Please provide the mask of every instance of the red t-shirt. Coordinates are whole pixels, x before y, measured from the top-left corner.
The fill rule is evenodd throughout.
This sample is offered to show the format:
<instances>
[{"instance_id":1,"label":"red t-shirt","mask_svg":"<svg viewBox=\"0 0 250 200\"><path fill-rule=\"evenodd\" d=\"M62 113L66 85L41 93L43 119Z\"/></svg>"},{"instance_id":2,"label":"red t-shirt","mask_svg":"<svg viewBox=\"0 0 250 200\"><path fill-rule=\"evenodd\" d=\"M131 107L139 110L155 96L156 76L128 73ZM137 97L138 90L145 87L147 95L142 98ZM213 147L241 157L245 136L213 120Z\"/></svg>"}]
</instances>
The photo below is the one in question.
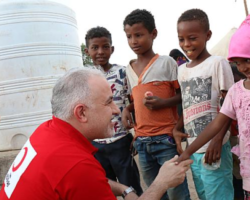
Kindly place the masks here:
<instances>
[{"instance_id":1,"label":"red t-shirt","mask_svg":"<svg viewBox=\"0 0 250 200\"><path fill-rule=\"evenodd\" d=\"M6 176L0 195L1 200L13 199L22 200L65 200L67 199L72 200L93 199L114 200L116 199L112 192L107 179L105 176L105 172L97 160L92 155L97 151L86 138L69 124L57 118L53 117L53 120L49 120L38 127L24 146L10 168L10 169Z\"/></svg>"}]
</instances>

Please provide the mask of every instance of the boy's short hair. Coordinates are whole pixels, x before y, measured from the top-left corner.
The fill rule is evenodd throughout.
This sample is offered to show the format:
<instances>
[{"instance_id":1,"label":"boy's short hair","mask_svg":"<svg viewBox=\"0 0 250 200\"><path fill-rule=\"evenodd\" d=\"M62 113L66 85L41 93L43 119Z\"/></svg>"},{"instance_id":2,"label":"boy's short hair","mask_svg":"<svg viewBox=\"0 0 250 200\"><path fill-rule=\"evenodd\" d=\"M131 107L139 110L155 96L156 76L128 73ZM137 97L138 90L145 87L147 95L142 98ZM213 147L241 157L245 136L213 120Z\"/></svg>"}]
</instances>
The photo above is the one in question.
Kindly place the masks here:
<instances>
[{"instance_id":1,"label":"boy's short hair","mask_svg":"<svg viewBox=\"0 0 250 200\"><path fill-rule=\"evenodd\" d=\"M88 42L90 39L97 38L105 37L109 39L111 44L112 44L112 39L111 34L107 29L103 27L98 26L93 28L92 28L88 30L86 35L85 38L86 45L87 49L89 44L88 43Z\"/></svg>"},{"instance_id":2,"label":"boy's short hair","mask_svg":"<svg viewBox=\"0 0 250 200\"><path fill-rule=\"evenodd\" d=\"M154 17L150 12L144 9L140 10L141 9L137 9L131 12L131 13L127 15L123 23L124 27L128 24L129 26L133 26L131 25L142 23L143 25L149 32L150 33L156 28L155 26L155 22Z\"/></svg>"},{"instance_id":3,"label":"boy's short hair","mask_svg":"<svg viewBox=\"0 0 250 200\"><path fill-rule=\"evenodd\" d=\"M196 20L200 22L203 27L204 27L205 31L209 31L210 29L209 20L207 14L203 11L199 9L191 9L189 10L188 10L183 13L182 14L179 18L177 24L181 23L179 22L188 21L192 21Z\"/></svg>"}]
</instances>

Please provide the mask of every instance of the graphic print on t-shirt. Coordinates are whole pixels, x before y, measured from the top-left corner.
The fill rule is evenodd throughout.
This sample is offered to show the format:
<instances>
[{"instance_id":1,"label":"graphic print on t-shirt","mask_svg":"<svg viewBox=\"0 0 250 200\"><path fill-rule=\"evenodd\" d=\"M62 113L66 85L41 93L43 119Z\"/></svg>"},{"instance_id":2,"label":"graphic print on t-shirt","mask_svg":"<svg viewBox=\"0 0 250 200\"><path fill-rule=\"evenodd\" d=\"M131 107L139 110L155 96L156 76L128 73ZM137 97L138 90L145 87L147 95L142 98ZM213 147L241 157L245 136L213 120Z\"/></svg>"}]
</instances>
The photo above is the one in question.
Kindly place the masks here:
<instances>
[{"instance_id":1,"label":"graphic print on t-shirt","mask_svg":"<svg viewBox=\"0 0 250 200\"><path fill-rule=\"evenodd\" d=\"M212 81L212 77L205 77L207 78L200 77L196 77L186 81L182 81L181 84L182 98L183 114L185 125L185 130L190 136L191 137L197 137L201 132L207 125L209 123L212 121L212 114L208 112L211 108L211 93Z\"/></svg>"}]
</instances>

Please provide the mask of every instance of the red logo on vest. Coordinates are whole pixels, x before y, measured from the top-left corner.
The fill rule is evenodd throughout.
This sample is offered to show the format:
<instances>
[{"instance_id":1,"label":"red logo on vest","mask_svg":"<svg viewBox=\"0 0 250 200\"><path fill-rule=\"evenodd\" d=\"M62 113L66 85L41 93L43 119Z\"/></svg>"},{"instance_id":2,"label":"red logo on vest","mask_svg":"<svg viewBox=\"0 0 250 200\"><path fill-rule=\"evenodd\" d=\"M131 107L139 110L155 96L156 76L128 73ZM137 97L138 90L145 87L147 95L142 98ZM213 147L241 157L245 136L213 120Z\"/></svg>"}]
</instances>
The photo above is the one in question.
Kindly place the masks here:
<instances>
[{"instance_id":1,"label":"red logo on vest","mask_svg":"<svg viewBox=\"0 0 250 200\"><path fill-rule=\"evenodd\" d=\"M12 171L14 172L18 170L18 169L22 164L25 159L26 155L27 155L28 149L29 148L25 147L24 150L25 151L23 157L20 162L16 167L14 165L16 164L13 163Z\"/></svg>"}]
</instances>

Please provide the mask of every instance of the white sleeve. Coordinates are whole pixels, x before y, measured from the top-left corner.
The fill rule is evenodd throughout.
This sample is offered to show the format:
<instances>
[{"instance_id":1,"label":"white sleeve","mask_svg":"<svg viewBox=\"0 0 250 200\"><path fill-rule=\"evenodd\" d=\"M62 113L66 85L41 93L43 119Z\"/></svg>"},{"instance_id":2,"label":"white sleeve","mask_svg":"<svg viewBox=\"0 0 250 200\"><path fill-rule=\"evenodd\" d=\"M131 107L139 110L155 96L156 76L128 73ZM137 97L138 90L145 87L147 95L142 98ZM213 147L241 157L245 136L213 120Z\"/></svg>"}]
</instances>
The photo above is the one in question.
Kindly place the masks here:
<instances>
[{"instance_id":1,"label":"white sleeve","mask_svg":"<svg viewBox=\"0 0 250 200\"><path fill-rule=\"evenodd\" d=\"M231 67L227 60L223 59L222 58L217 69L219 83L219 87L220 91L223 90L228 91L230 87L234 84L234 79Z\"/></svg>"},{"instance_id":2,"label":"white sleeve","mask_svg":"<svg viewBox=\"0 0 250 200\"><path fill-rule=\"evenodd\" d=\"M128 73L128 67L126 67L126 72L125 70L126 74L126 78L127 90L127 94L132 94L132 90L131 86L128 75L129 71Z\"/></svg>"},{"instance_id":3,"label":"white sleeve","mask_svg":"<svg viewBox=\"0 0 250 200\"><path fill-rule=\"evenodd\" d=\"M173 59L171 57L171 67L172 65L171 79L173 81L178 80L178 67L177 62Z\"/></svg>"}]
</instances>

